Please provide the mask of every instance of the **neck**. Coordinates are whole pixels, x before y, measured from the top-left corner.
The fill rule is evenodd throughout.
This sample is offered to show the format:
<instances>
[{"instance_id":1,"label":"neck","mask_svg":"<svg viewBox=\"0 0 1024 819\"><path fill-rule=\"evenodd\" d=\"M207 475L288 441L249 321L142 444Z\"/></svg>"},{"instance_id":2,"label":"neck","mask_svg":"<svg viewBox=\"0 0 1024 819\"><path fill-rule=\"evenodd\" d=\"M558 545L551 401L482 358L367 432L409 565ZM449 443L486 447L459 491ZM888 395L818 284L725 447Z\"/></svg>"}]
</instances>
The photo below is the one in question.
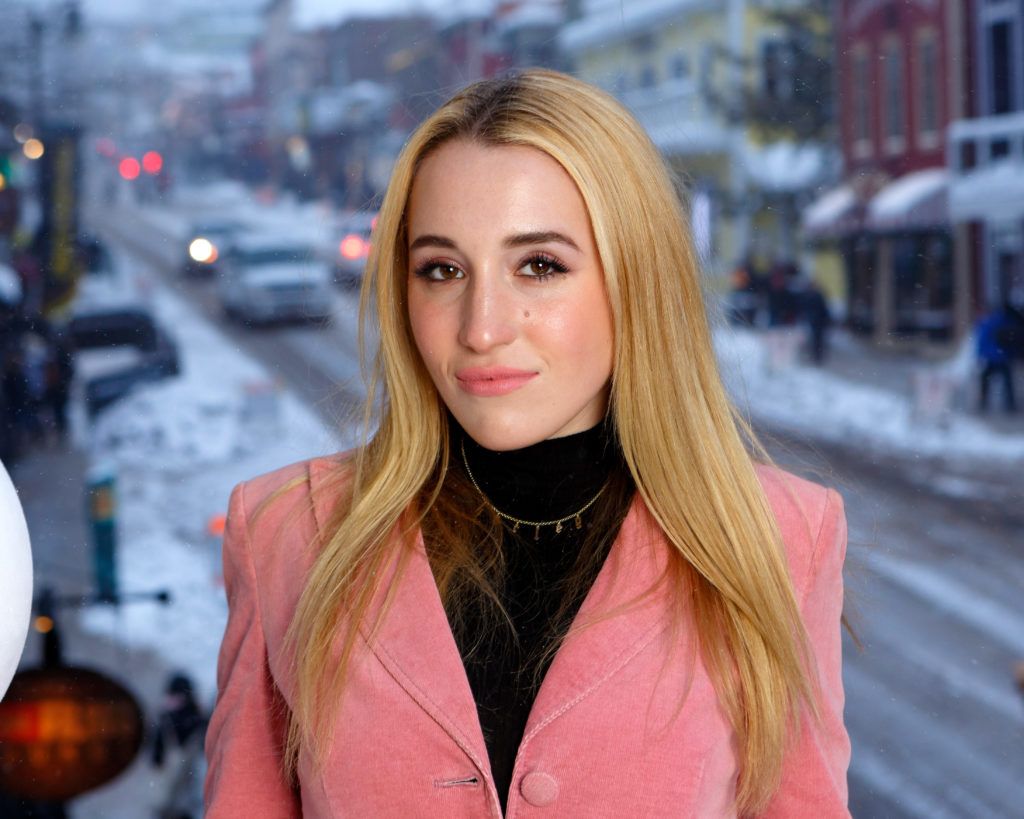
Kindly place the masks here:
<instances>
[{"instance_id":1,"label":"neck","mask_svg":"<svg viewBox=\"0 0 1024 819\"><path fill-rule=\"evenodd\" d=\"M610 425L602 423L589 430L563 437L542 441L522 449L500 452L484 448L459 429L457 449L464 451L466 462L479 489L494 508L507 515L525 520L550 521L574 514L597 494L607 482L610 474L620 461L621 456Z\"/></svg>"}]
</instances>

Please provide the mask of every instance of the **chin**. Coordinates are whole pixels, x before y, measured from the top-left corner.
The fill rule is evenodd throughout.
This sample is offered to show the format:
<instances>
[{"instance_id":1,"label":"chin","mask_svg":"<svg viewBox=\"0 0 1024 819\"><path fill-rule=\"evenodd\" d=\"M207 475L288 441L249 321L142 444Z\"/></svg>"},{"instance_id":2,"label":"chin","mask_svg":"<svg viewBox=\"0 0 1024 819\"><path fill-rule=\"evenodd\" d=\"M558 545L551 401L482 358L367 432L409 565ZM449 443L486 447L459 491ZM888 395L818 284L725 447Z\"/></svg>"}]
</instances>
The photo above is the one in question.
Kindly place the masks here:
<instances>
[{"instance_id":1,"label":"chin","mask_svg":"<svg viewBox=\"0 0 1024 819\"><path fill-rule=\"evenodd\" d=\"M535 444L550 436L546 434L546 427L533 423L526 423L519 419L514 420L497 417L460 417L456 415L456 419L465 432L482 447L495 451L507 451L519 449Z\"/></svg>"}]
</instances>

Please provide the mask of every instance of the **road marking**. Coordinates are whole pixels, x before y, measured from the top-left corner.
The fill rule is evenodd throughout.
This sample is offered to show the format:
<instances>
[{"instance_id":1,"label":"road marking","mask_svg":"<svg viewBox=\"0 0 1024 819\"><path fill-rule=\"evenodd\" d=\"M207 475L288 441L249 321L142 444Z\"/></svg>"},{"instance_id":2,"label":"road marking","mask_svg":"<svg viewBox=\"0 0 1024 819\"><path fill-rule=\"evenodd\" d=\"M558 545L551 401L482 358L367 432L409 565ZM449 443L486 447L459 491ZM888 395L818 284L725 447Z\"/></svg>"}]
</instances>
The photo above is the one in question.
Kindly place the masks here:
<instances>
[{"instance_id":1,"label":"road marking","mask_svg":"<svg viewBox=\"0 0 1024 819\"><path fill-rule=\"evenodd\" d=\"M866 560L871 569L931 604L937 609L945 612L969 624L1002 643L1017 655L1024 658L1024 618L993 601L986 598L939 572L927 566L876 553L867 556Z\"/></svg>"}]
</instances>

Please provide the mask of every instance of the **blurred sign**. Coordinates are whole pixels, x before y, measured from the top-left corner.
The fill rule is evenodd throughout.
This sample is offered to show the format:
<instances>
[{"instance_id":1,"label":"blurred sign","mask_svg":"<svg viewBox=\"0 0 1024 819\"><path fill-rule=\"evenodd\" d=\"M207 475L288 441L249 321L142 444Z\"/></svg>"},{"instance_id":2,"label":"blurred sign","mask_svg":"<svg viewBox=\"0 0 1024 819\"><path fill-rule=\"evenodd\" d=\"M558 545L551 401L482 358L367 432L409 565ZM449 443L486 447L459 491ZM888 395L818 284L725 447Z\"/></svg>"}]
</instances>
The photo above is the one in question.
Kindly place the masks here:
<instances>
[{"instance_id":1,"label":"blurred sign","mask_svg":"<svg viewBox=\"0 0 1024 819\"><path fill-rule=\"evenodd\" d=\"M40 256L46 271L45 308L51 310L60 307L72 297L81 269L76 250L78 229L80 172L78 151L79 133L74 127L48 129L45 139L46 150L40 161L40 195L43 219L38 236L40 244Z\"/></svg>"},{"instance_id":2,"label":"blurred sign","mask_svg":"<svg viewBox=\"0 0 1024 819\"><path fill-rule=\"evenodd\" d=\"M803 339L803 334L798 328L786 327L770 328L764 333L765 355L765 368L770 373L777 373L790 369L795 365Z\"/></svg>"},{"instance_id":3,"label":"blurred sign","mask_svg":"<svg viewBox=\"0 0 1024 819\"><path fill-rule=\"evenodd\" d=\"M943 369L922 367L911 372L911 379L913 398L913 417L917 420L944 426L948 424L951 419L958 381L953 375Z\"/></svg>"},{"instance_id":4,"label":"blurred sign","mask_svg":"<svg viewBox=\"0 0 1024 819\"><path fill-rule=\"evenodd\" d=\"M71 667L24 670L16 675L0 708L0 791L24 799L64 801L93 789L111 780L129 766L141 747L144 726L141 709L131 693L111 679L91 670Z\"/></svg>"},{"instance_id":5,"label":"blurred sign","mask_svg":"<svg viewBox=\"0 0 1024 819\"><path fill-rule=\"evenodd\" d=\"M101 465L90 471L86 483L88 517L93 538L95 579L97 594L101 601L112 602L117 601L116 542L116 479L113 472Z\"/></svg>"}]
</instances>

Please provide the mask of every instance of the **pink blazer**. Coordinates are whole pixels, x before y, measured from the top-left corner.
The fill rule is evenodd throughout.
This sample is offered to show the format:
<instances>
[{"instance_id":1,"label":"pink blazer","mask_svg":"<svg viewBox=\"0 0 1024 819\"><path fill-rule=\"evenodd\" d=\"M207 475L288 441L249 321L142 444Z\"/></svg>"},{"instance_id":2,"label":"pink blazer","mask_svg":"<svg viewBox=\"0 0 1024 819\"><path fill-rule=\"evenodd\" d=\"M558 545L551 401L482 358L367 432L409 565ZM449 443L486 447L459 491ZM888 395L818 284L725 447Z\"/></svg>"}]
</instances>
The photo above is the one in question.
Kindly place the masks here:
<instances>
[{"instance_id":1,"label":"pink blazer","mask_svg":"<svg viewBox=\"0 0 1024 819\"><path fill-rule=\"evenodd\" d=\"M326 517L332 498L318 494L310 512L309 493L339 468L336 459L320 459L294 465L238 486L232 495L224 544L224 571L230 612L218 665L219 696L207 734L207 819L310 817L481 818L502 816L471 691L420 539L396 587L392 607L373 642L359 644L324 773L315 775L307 759L300 760L298 791L290 790L280 774L283 714L294 694L293 678L281 645L312 558L308 545ZM676 662L666 662L665 597L659 595L570 636L556 655L534 703L517 757L506 817L730 817L738 771L733 736L699 656L688 680L684 674L691 635L676 636ZM846 774L851 749L843 723L840 622L846 530L840 495L773 468L758 471L784 538L792 580L817 662L823 697L819 724L806 719L786 756L782 785L763 816L788 819L848 817ZM664 541L641 501L636 501L578 616L586 619L634 598L657 578L668 556ZM253 511L273 489L298 476L306 479L253 523Z\"/></svg>"}]
</instances>

